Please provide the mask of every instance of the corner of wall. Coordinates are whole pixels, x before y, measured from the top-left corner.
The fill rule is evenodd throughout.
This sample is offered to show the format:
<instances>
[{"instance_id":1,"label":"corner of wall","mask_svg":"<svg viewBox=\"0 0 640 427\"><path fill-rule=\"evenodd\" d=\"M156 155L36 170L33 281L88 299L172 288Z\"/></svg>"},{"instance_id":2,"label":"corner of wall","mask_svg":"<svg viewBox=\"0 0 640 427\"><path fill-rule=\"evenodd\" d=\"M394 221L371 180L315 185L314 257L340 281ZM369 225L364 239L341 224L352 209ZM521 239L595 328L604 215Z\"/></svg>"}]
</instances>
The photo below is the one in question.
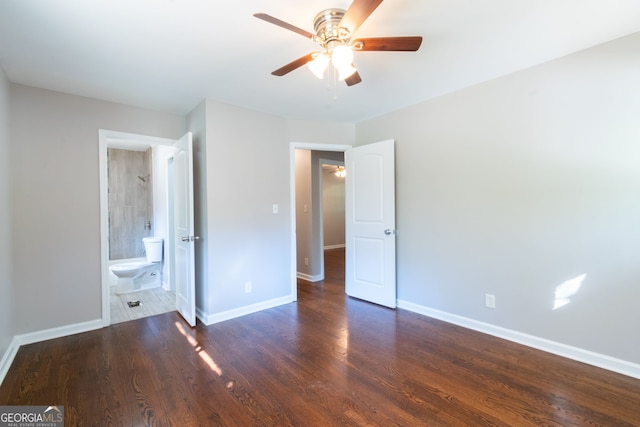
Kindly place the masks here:
<instances>
[{"instance_id":1,"label":"corner of wall","mask_svg":"<svg viewBox=\"0 0 640 427\"><path fill-rule=\"evenodd\" d=\"M0 66L0 356L2 360L0 364L0 381L4 376L4 363L10 355L14 336L13 322L14 306L13 302L12 245L12 181L11 155L10 142L11 137L10 126L10 83Z\"/></svg>"}]
</instances>

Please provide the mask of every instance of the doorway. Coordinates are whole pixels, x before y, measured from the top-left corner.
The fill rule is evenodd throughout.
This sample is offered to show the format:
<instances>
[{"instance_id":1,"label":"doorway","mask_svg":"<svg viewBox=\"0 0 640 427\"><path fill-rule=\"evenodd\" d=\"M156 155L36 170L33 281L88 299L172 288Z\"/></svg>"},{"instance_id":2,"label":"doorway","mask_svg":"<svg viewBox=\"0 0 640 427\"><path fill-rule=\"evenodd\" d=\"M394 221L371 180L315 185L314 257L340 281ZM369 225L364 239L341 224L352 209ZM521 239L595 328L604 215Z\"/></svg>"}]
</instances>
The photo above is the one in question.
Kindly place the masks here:
<instances>
[{"instance_id":1,"label":"doorway","mask_svg":"<svg viewBox=\"0 0 640 427\"><path fill-rule=\"evenodd\" d=\"M297 274L298 278L311 282L317 282L324 279L324 251L329 249L345 248L345 192L344 153L312 150L305 150L297 149L296 154L296 226Z\"/></svg>"},{"instance_id":2,"label":"doorway","mask_svg":"<svg viewBox=\"0 0 640 427\"><path fill-rule=\"evenodd\" d=\"M296 215L300 213L301 205L297 200L298 195L302 193L296 185L296 158L298 150L340 151L345 154L345 169L347 173L345 184L345 229L346 233L345 252L345 288L346 295L395 309L397 302L395 252L396 243L395 214L395 199L394 140L386 140L357 147L296 143L290 143L291 211L291 271L291 293L293 301L297 299L298 235ZM302 215L307 208L302 204Z\"/></svg>"},{"instance_id":3,"label":"doorway","mask_svg":"<svg viewBox=\"0 0 640 427\"><path fill-rule=\"evenodd\" d=\"M322 175L328 173L329 169L323 168L323 164L330 165L332 173L338 165L344 165L344 152L352 146L343 145L313 144L303 143L292 143L290 147L291 153L291 172L292 246L291 292L294 300L297 300L297 278L313 282L324 280L324 253L325 245L324 238L322 202ZM308 170L304 173L305 177L301 180L296 180L301 164L309 163Z\"/></svg>"},{"instance_id":4,"label":"doorway","mask_svg":"<svg viewBox=\"0 0 640 427\"><path fill-rule=\"evenodd\" d=\"M111 324L176 310L174 286L169 256L171 252L170 223L172 209L170 201L171 189L169 177L170 169L169 159L173 156L173 148L174 140L105 130L99 130L100 197L101 229L102 310L103 325L107 326ZM110 239L112 235L110 224L114 219L109 210L109 181L110 177L109 152L113 148L112 155L119 152L135 158L135 152L148 152L150 156L150 169L139 174L135 171L133 181L138 177L139 182L134 182L131 186L149 186L150 205L154 207L147 220L137 224L138 228L148 228L147 234L163 238L164 244L164 253L162 267L158 278L148 287L143 287L138 291L120 295L115 292L117 279L110 270L110 266L117 263L146 261L140 240L134 237L136 249L123 260L121 253L117 253L111 248Z\"/></svg>"}]
</instances>

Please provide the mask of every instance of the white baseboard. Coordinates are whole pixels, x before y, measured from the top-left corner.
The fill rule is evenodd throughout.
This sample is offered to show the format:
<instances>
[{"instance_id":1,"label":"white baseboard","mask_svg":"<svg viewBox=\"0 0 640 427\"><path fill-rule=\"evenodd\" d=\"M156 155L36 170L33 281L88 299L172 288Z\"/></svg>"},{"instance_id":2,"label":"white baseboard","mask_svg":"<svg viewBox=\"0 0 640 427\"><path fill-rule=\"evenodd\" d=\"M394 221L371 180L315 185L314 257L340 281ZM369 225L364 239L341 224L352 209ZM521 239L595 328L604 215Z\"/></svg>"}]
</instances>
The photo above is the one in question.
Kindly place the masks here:
<instances>
[{"instance_id":1,"label":"white baseboard","mask_svg":"<svg viewBox=\"0 0 640 427\"><path fill-rule=\"evenodd\" d=\"M90 331L102 328L103 324L102 319L96 319L96 320L58 327L30 333L17 335L15 338L17 339L20 346L71 335Z\"/></svg>"},{"instance_id":2,"label":"white baseboard","mask_svg":"<svg viewBox=\"0 0 640 427\"><path fill-rule=\"evenodd\" d=\"M104 323L101 318L96 320L70 325L63 326L25 334L16 335L11 342L9 347L0 361L0 384L2 383L20 347L20 346L62 337L102 328Z\"/></svg>"},{"instance_id":3,"label":"white baseboard","mask_svg":"<svg viewBox=\"0 0 640 427\"><path fill-rule=\"evenodd\" d=\"M1 385L17 353L20 346L15 336L10 343L8 348L5 352L0 362L0 383Z\"/></svg>"},{"instance_id":4,"label":"white baseboard","mask_svg":"<svg viewBox=\"0 0 640 427\"><path fill-rule=\"evenodd\" d=\"M398 307L410 311L450 323L501 338L527 346L611 371L635 378L640 379L640 364L634 363L620 359L538 337L452 314L398 299Z\"/></svg>"},{"instance_id":5,"label":"white baseboard","mask_svg":"<svg viewBox=\"0 0 640 427\"><path fill-rule=\"evenodd\" d=\"M284 297L275 299L223 312L214 314L207 314L198 308L196 312L197 317L207 326L224 321L229 320L246 315L294 302L295 300L291 295Z\"/></svg>"},{"instance_id":6,"label":"white baseboard","mask_svg":"<svg viewBox=\"0 0 640 427\"><path fill-rule=\"evenodd\" d=\"M316 282L324 280L324 276L323 275L319 275L313 276L298 272L297 274L297 278L307 281L312 282Z\"/></svg>"},{"instance_id":7,"label":"white baseboard","mask_svg":"<svg viewBox=\"0 0 640 427\"><path fill-rule=\"evenodd\" d=\"M337 244L335 245L330 245L324 246L324 250L328 250L341 248L345 248L347 246L344 244Z\"/></svg>"}]
</instances>

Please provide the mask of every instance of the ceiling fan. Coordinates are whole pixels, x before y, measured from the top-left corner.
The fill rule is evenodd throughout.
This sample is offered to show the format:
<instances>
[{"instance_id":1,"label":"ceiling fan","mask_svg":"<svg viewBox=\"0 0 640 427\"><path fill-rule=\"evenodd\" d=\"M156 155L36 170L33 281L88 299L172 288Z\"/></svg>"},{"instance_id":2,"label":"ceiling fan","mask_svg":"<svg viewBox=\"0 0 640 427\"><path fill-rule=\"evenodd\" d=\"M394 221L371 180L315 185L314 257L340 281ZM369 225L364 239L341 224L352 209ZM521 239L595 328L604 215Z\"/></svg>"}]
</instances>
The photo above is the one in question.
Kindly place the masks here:
<instances>
[{"instance_id":1,"label":"ceiling fan","mask_svg":"<svg viewBox=\"0 0 640 427\"><path fill-rule=\"evenodd\" d=\"M255 17L294 32L312 40L320 46L321 50L307 54L272 72L276 76L283 76L296 69L306 64L317 77L322 78L330 62L337 72L339 80L344 80L349 87L363 81L353 63L354 51L418 51L422 41L422 36L360 38L352 40L352 36L361 25L377 7L381 4L383 0L354 0L347 10L335 8L324 10L318 13L314 19L315 34L302 29L264 13L255 13Z\"/></svg>"}]
</instances>

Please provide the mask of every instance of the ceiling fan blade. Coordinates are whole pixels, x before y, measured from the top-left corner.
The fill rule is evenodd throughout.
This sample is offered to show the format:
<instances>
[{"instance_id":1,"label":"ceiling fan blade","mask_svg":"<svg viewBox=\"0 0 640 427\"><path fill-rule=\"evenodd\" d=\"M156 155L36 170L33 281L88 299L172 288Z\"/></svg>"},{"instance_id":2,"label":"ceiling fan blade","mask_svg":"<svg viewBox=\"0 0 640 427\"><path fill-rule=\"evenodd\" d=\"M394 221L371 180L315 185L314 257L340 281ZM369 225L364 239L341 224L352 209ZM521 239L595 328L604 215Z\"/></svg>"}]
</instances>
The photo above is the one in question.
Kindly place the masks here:
<instances>
[{"instance_id":1,"label":"ceiling fan blade","mask_svg":"<svg viewBox=\"0 0 640 427\"><path fill-rule=\"evenodd\" d=\"M345 80L346 85L347 83L347 86L352 86L361 82L362 80L358 72L356 70L356 72L347 78Z\"/></svg>"},{"instance_id":2,"label":"ceiling fan blade","mask_svg":"<svg viewBox=\"0 0 640 427\"><path fill-rule=\"evenodd\" d=\"M286 65L270 73L275 76L283 76L296 69L304 65L313 59L313 53L310 53L293 61Z\"/></svg>"},{"instance_id":3,"label":"ceiling fan blade","mask_svg":"<svg viewBox=\"0 0 640 427\"><path fill-rule=\"evenodd\" d=\"M341 21L339 26L348 29L353 35L359 27L376 8L381 4L383 0L354 0L350 7L347 10Z\"/></svg>"},{"instance_id":4,"label":"ceiling fan blade","mask_svg":"<svg viewBox=\"0 0 640 427\"><path fill-rule=\"evenodd\" d=\"M408 36L406 37L390 37L368 38L361 38L355 40L351 43L355 51L417 51L421 45L422 41L422 36Z\"/></svg>"},{"instance_id":5,"label":"ceiling fan blade","mask_svg":"<svg viewBox=\"0 0 640 427\"><path fill-rule=\"evenodd\" d=\"M294 32L308 38L312 39L314 36L314 34L274 17L264 13L257 13L252 16L257 18L276 25Z\"/></svg>"}]
</instances>

